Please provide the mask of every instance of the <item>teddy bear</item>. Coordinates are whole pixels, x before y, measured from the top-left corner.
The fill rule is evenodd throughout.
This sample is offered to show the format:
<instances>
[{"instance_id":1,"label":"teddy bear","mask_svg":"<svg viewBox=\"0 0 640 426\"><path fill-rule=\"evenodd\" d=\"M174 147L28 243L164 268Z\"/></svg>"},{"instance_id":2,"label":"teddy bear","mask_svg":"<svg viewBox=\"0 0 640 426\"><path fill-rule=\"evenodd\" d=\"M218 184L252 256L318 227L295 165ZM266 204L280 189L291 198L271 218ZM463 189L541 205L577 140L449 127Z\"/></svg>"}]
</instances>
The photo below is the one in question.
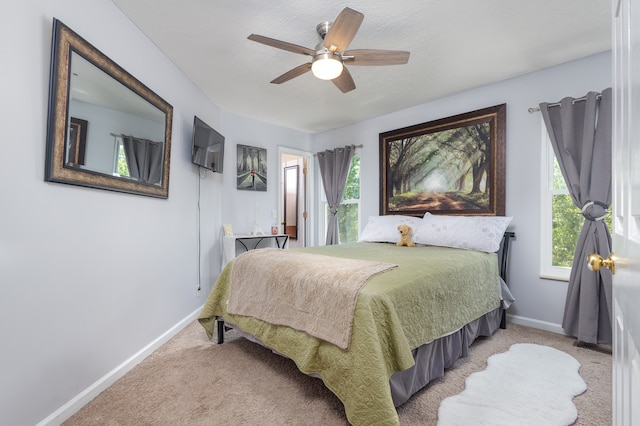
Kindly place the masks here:
<instances>
[{"instance_id":1,"label":"teddy bear","mask_svg":"<svg viewBox=\"0 0 640 426\"><path fill-rule=\"evenodd\" d=\"M415 243L412 241L411 237L412 227L408 225L399 225L397 228L400 233L400 240L395 245L400 246L415 247Z\"/></svg>"}]
</instances>

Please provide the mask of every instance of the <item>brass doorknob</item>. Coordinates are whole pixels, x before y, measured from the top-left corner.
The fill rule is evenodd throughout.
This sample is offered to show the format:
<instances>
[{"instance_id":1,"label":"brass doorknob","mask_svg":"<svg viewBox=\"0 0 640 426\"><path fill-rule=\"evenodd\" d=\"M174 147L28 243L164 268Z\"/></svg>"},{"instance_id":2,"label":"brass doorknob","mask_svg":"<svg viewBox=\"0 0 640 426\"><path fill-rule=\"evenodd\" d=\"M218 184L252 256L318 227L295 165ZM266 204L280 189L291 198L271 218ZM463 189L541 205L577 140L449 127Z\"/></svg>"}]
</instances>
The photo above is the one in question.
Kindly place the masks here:
<instances>
[{"instance_id":1,"label":"brass doorknob","mask_svg":"<svg viewBox=\"0 0 640 426\"><path fill-rule=\"evenodd\" d=\"M588 256L587 261L588 266L589 270L593 271L597 271L604 267L610 269L611 273L615 275L615 262L613 258L614 254L613 251L610 256L606 259L602 258L599 254L593 253Z\"/></svg>"}]
</instances>

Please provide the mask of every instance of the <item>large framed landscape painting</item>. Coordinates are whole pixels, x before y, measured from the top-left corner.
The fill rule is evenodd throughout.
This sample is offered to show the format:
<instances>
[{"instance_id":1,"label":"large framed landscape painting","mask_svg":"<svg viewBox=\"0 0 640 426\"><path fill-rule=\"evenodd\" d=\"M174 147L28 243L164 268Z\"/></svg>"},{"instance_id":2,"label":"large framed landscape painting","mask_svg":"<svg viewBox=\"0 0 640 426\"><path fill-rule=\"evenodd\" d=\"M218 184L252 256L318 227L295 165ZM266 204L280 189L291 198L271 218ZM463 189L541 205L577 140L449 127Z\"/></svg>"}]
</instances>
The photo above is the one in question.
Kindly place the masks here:
<instances>
[{"instance_id":1,"label":"large framed landscape painting","mask_svg":"<svg viewBox=\"0 0 640 426\"><path fill-rule=\"evenodd\" d=\"M483 215L505 215L505 161L506 103L379 134L380 148L380 213L384 215L395 214L422 216L426 211L435 214Z\"/></svg>"}]
</instances>

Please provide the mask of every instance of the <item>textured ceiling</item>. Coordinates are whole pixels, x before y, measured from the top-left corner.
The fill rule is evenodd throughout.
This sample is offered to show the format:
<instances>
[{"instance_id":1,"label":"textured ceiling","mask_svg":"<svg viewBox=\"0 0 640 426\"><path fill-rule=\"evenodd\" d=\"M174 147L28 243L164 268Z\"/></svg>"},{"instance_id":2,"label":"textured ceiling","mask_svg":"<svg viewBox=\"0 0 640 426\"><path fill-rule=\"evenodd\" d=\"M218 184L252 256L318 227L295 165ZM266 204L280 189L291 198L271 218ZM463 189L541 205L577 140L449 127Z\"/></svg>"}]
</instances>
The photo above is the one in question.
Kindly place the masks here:
<instances>
[{"instance_id":1,"label":"textured ceiling","mask_svg":"<svg viewBox=\"0 0 640 426\"><path fill-rule=\"evenodd\" d=\"M611 46L611 0L405 0L394 2L386 0L355 0L345 3L333 0L296 1L272 0L112 0L218 107L226 111L310 133L321 132L431 101L463 91L608 50ZM317 79L308 73L280 85L270 84L270 80L307 61L309 57L285 51L247 40L248 34L255 33L313 49L319 40L314 28L322 21L332 21L345 6L364 13L364 20L349 48L403 50L412 52L408 64L378 67L348 67L356 84L356 90L343 94L331 82Z\"/></svg>"}]
</instances>

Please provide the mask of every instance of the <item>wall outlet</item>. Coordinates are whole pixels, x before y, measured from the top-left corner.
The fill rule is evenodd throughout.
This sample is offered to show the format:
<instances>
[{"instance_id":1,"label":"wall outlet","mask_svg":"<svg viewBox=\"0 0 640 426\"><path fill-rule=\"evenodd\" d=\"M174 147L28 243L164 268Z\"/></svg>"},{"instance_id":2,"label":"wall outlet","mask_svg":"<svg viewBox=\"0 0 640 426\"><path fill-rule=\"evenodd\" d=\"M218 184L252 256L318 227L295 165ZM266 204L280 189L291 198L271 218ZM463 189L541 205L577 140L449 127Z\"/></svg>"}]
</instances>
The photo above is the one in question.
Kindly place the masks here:
<instances>
[{"instance_id":1,"label":"wall outlet","mask_svg":"<svg viewBox=\"0 0 640 426\"><path fill-rule=\"evenodd\" d=\"M196 289L195 296L197 298L199 298L201 294L201 289Z\"/></svg>"}]
</instances>

